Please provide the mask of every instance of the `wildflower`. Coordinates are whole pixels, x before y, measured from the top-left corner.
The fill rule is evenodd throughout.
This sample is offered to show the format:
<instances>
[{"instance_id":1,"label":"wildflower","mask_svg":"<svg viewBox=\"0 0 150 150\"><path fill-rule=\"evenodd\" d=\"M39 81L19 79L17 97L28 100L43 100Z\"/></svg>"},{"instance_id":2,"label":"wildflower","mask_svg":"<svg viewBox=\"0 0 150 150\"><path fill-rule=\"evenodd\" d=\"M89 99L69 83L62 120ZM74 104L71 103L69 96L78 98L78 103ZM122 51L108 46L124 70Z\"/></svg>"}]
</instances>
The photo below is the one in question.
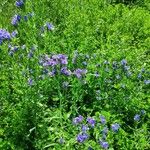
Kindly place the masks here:
<instances>
[{"instance_id":1,"label":"wildflower","mask_svg":"<svg viewBox=\"0 0 150 150\"><path fill-rule=\"evenodd\" d=\"M49 59L47 62L43 63L43 66L54 66L58 64L58 61L53 59Z\"/></svg>"},{"instance_id":2,"label":"wildflower","mask_svg":"<svg viewBox=\"0 0 150 150\"><path fill-rule=\"evenodd\" d=\"M19 21L20 23L21 17L20 15L14 15L12 19L11 24L15 26L18 25Z\"/></svg>"},{"instance_id":3,"label":"wildflower","mask_svg":"<svg viewBox=\"0 0 150 150\"><path fill-rule=\"evenodd\" d=\"M49 31L50 29L51 31L54 30L54 26L50 23L46 23L46 25Z\"/></svg>"},{"instance_id":4,"label":"wildflower","mask_svg":"<svg viewBox=\"0 0 150 150\"><path fill-rule=\"evenodd\" d=\"M33 81L30 77L28 80L28 84L31 86L33 83Z\"/></svg>"},{"instance_id":5,"label":"wildflower","mask_svg":"<svg viewBox=\"0 0 150 150\"><path fill-rule=\"evenodd\" d=\"M142 78L142 74L140 72L137 77L139 78L137 79L141 79Z\"/></svg>"},{"instance_id":6,"label":"wildflower","mask_svg":"<svg viewBox=\"0 0 150 150\"><path fill-rule=\"evenodd\" d=\"M95 119L94 119L90 117L89 118L88 116L87 121L92 127L94 127L96 122Z\"/></svg>"},{"instance_id":7,"label":"wildflower","mask_svg":"<svg viewBox=\"0 0 150 150\"><path fill-rule=\"evenodd\" d=\"M33 53L31 52L28 53L28 58L32 58L33 57Z\"/></svg>"},{"instance_id":8,"label":"wildflower","mask_svg":"<svg viewBox=\"0 0 150 150\"><path fill-rule=\"evenodd\" d=\"M57 56L61 64L68 64L67 58L69 58L67 56L62 54L58 54Z\"/></svg>"},{"instance_id":9,"label":"wildflower","mask_svg":"<svg viewBox=\"0 0 150 150\"><path fill-rule=\"evenodd\" d=\"M11 37L15 38L18 33L16 29L15 32L14 30L11 34Z\"/></svg>"},{"instance_id":10,"label":"wildflower","mask_svg":"<svg viewBox=\"0 0 150 150\"><path fill-rule=\"evenodd\" d=\"M138 114L137 113L134 117L134 121L139 121L140 119L140 115Z\"/></svg>"},{"instance_id":11,"label":"wildflower","mask_svg":"<svg viewBox=\"0 0 150 150\"><path fill-rule=\"evenodd\" d=\"M55 68L53 71L52 69L52 71L47 74L52 77L55 76L56 72Z\"/></svg>"},{"instance_id":12,"label":"wildflower","mask_svg":"<svg viewBox=\"0 0 150 150\"><path fill-rule=\"evenodd\" d=\"M130 69L130 66L124 66L124 70L127 71Z\"/></svg>"},{"instance_id":13,"label":"wildflower","mask_svg":"<svg viewBox=\"0 0 150 150\"><path fill-rule=\"evenodd\" d=\"M123 59L122 58L121 63L124 67L127 63L127 60Z\"/></svg>"},{"instance_id":14,"label":"wildflower","mask_svg":"<svg viewBox=\"0 0 150 150\"><path fill-rule=\"evenodd\" d=\"M99 77L100 76L98 72L96 71L94 74L95 77Z\"/></svg>"},{"instance_id":15,"label":"wildflower","mask_svg":"<svg viewBox=\"0 0 150 150\"><path fill-rule=\"evenodd\" d=\"M145 85L146 85L150 84L150 80L144 80Z\"/></svg>"},{"instance_id":16,"label":"wildflower","mask_svg":"<svg viewBox=\"0 0 150 150\"><path fill-rule=\"evenodd\" d=\"M120 126L118 123L114 123L116 124L112 124L111 127L114 132L117 132L119 130Z\"/></svg>"},{"instance_id":17,"label":"wildflower","mask_svg":"<svg viewBox=\"0 0 150 150\"><path fill-rule=\"evenodd\" d=\"M22 7L24 4L23 0L19 0L17 1L16 2L16 6L18 7Z\"/></svg>"},{"instance_id":18,"label":"wildflower","mask_svg":"<svg viewBox=\"0 0 150 150\"><path fill-rule=\"evenodd\" d=\"M81 78L82 76L83 74L84 76L87 72L87 70L85 69L77 69L74 71L74 75L75 74L77 78Z\"/></svg>"},{"instance_id":19,"label":"wildflower","mask_svg":"<svg viewBox=\"0 0 150 150\"><path fill-rule=\"evenodd\" d=\"M67 76L70 76L71 75L71 71L66 68L68 67L64 67L62 68L61 69L61 73Z\"/></svg>"},{"instance_id":20,"label":"wildflower","mask_svg":"<svg viewBox=\"0 0 150 150\"><path fill-rule=\"evenodd\" d=\"M102 124L106 124L106 120L104 116L100 116L100 120Z\"/></svg>"},{"instance_id":21,"label":"wildflower","mask_svg":"<svg viewBox=\"0 0 150 150\"><path fill-rule=\"evenodd\" d=\"M5 40L10 40L11 38L11 36L9 32L4 29L0 29L0 39L1 43Z\"/></svg>"},{"instance_id":22,"label":"wildflower","mask_svg":"<svg viewBox=\"0 0 150 150\"><path fill-rule=\"evenodd\" d=\"M19 48L20 47L14 46L13 49L14 52L18 50Z\"/></svg>"},{"instance_id":23,"label":"wildflower","mask_svg":"<svg viewBox=\"0 0 150 150\"><path fill-rule=\"evenodd\" d=\"M86 139L88 139L89 136L87 135L89 134L83 133L79 134L78 134L76 138L79 143L83 143Z\"/></svg>"},{"instance_id":24,"label":"wildflower","mask_svg":"<svg viewBox=\"0 0 150 150\"><path fill-rule=\"evenodd\" d=\"M79 116L73 119L73 124L77 124L76 125L82 122L83 120L83 116L79 115Z\"/></svg>"},{"instance_id":25,"label":"wildflower","mask_svg":"<svg viewBox=\"0 0 150 150\"><path fill-rule=\"evenodd\" d=\"M108 142L104 141L100 140L102 141L99 141L100 144L103 149L108 149L109 145Z\"/></svg>"},{"instance_id":26,"label":"wildflower","mask_svg":"<svg viewBox=\"0 0 150 150\"><path fill-rule=\"evenodd\" d=\"M104 127L102 131L102 134L107 134L108 132L108 128L106 127Z\"/></svg>"},{"instance_id":27,"label":"wildflower","mask_svg":"<svg viewBox=\"0 0 150 150\"><path fill-rule=\"evenodd\" d=\"M85 132L90 129L89 128L87 125L83 125L81 126L82 132Z\"/></svg>"}]
</instances>

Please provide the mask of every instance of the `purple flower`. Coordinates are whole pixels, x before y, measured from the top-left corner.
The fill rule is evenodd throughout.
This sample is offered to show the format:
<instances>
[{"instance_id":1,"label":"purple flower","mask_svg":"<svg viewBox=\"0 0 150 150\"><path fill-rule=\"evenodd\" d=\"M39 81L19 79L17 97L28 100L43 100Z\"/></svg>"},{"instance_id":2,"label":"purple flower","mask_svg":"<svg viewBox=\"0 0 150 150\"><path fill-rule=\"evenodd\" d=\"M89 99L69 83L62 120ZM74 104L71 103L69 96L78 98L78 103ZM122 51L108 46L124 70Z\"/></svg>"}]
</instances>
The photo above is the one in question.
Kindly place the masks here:
<instances>
[{"instance_id":1,"label":"purple flower","mask_svg":"<svg viewBox=\"0 0 150 150\"><path fill-rule=\"evenodd\" d=\"M9 32L4 29L0 29L0 39L1 43L5 40L10 40L11 38L11 36Z\"/></svg>"},{"instance_id":2,"label":"purple flower","mask_svg":"<svg viewBox=\"0 0 150 150\"><path fill-rule=\"evenodd\" d=\"M85 69L77 69L74 71L74 75L75 74L77 78L81 78L82 76L83 74L84 76L87 72L87 70Z\"/></svg>"},{"instance_id":3,"label":"purple flower","mask_svg":"<svg viewBox=\"0 0 150 150\"><path fill-rule=\"evenodd\" d=\"M76 138L79 143L83 143L86 139L88 139L89 136L87 135L89 134L83 133L79 134L78 134Z\"/></svg>"},{"instance_id":4,"label":"purple flower","mask_svg":"<svg viewBox=\"0 0 150 150\"><path fill-rule=\"evenodd\" d=\"M118 123L114 123L116 124L112 124L111 127L114 132L117 132L119 130L120 126Z\"/></svg>"},{"instance_id":5,"label":"purple flower","mask_svg":"<svg viewBox=\"0 0 150 150\"><path fill-rule=\"evenodd\" d=\"M87 125L83 125L81 126L82 132L85 132L90 129L89 128Z\"/></svg>"},{"instance_id":6,"label":"purple flower","mask_svg":"<svg viewBox=\"0 0 150 150\"><path fill-rule=\"evenodd\" d=\"M98 72L96 71L94 74L95 77L99 77L100 76Z\"/></svg>"},{"instance_id":7,"label":"purple flower","mask_svg":"<svg viewBox=\"0 0 150 150\"><path fill-rule=\"evenodd\" d=\"M54 66L58 64L58 61L53 59L50 59L44 63L43 62L43 66Z\"/></svg>"},{"instance_id":8,"label":"purple flower","mask_svg":"<svg viewBox=\"0 0 150 150\"><path fill-rule=\"evenodd\" d=\"M150 84L150 80L144 80L145 85L149 85Z\"/></svg>"},{"instance_id":9,"label":"purple flower","mask_svg":"<svg viewBox=\"0 0 150 150\"><path fill-rule=\"evenodd\" d=\"M30 77L28 80L28 84L31 86L33 83L33 81Z\"/></svg>"},{"instance_id":10,"label":"purple flower","mask_svg":"<svg viewBox=\"0 0 150 150\"><path fill-rule=\"evenodd\" d=\"M51 31L54 30L54 26L50 23L46 23L46 25L49 31L50 29Z\"/></svg>"},{"instance_id":11,"label":"purple flower","mask_svg":"<svg viewBox=\"0 0 150 150\"><path fill-rule=\"evenodd\" d=\"M56 72L55 68L53 71L52 69L52 71L47 74L52 77L55 76Z\"/></svg>"},{"instance_id":12,"label":"purple flower","mask_svg":"<svg viewBox=\"0 0 150 150\"><path fill-rule=\"evenodd\" d=\"M82 122L83 120L83 116L79 115L79 116L73 119L73 124L77 125L78 124Z\"/></svg>"},{"instance_id":13,"label":"purple flower","mask_svg":"<svg viewBox=\"0 0 150 150\"><path fill-rule=\"evenodd\" d=\"M127 60L123 59L122 58L121 63L124 67L127 63Z\"/></svg>"},{"instance_id":14,"label":"purple flower","mask_svg":"<svg viewBox=\"0 0 150 150\"><path fill-rule=\"evenodd\" d=\"M107 134L108 132L108 128L106 127L104 127L102 131L102 134Z\"/></svg>"},{"instance_id":15,"label":"purple flower","mask_svg":"<svg viewBox=\"0 0 150 150\"><path fill-rule=\"evenodd\" d=\"M138 114L137 113L134 117L134 121L139 121L140 119L140 115Z\"/></svg>"},{"instance_id":16,"label":"purple flower","mask_svg":"<svg viewBox=\"0 0 150 150\"><path fill-rule=\"evenodd\" d=\"M22 7L24 4L23 0L19 0L17 1L16 2L16 6L18 7Z\"/></svg>"},{"instance_id":17,"label":"purple flower","mask_svg":"<svg viewBox=\"0 0 150 150\"><path fill-rule=\"evenodd\" d=\"M142 78L142 74L140 72L137 77L139 78L137 79L141 79Z\"/></svg>"},{"instance_id":18,"label":"purple flower","mask_svg":"<svg viewBox=\"0 0 150 150\"><path fill-rule=\"evenodd\" d=\"M102 148L104 149L108 149L109 145L108 142L102 141L99 142Z\"/></svg>"},{"instance_id":19,"label":"purple flower","mask_svg":"<svg viewBox=\"0 0 150 150\"><path fill-rule=\"evenodd\" d=\"M59 54L57 55L59 60L61 64L68 64L68 60L67 62L68 57L67 56L62 54Z\"/></svg>"},{"instance_id":20,"label":"purple flower","mask_svg":"<svg viewBox=\"0 0 150 150\"><path fill-rule=\"evenodd\" d=\"M96 122L95 119L91 118L93 117L89 117L88 116L87 121L92 127L94 127Z\"/></svg>"},{"instance_id":21,"label":"purple flower","mask_svg":"<svg viewBox=\"0 0 150 150\"><path fill-rule=\"evenodd\" d=\"M104 116L100 116L101 125L102 124L106 124L106 120Z\"/></svg>"},{"instance_id":22,"label":"purple flower","mask_svg":"<svg viewBox=\"0 0 150 150\"><path fill-rule=\"evenodd\" d=\"M21 19L21 16L19 15L14 15L11 22L12 25L17 26Z\"/></svg>"},{"instance_id":23,"label":"purple flower","mask_svg":"<svg viewBox=\"0 0 150 150\"><path fill-rule=\"evenodd\" d=\"M28 58L32 58L33 57L33 53L31 52L28 53Z\"/></svg>"},{"instance_id":24,"label":"purple flower","mask_svg":"<svg viewBox=\"0 0 150 150\"><path fill-rule=\"evenodd\" d=\"M15 52L19 49L17 46L14 46L13 49L14 53Z\"/></svg>"},{"instance_id":25,"label":"purple flower","mask_svg":"<svg viewBox=\"0 0 150 150\"><path fill-rule=\"evenodd\" d=\"M124 66L124 70L127 71L130 69L130 66Z\"/></svg>"},{"instance_id":26,"label":"purple flower","mask_svg":"<svg viewBox=\"0 0 150 150\"><path fill-rule=\"evenodd\" d=\"M61 73L67 76L70 76L71 75L71 71L66 68L68 67L64 67L62 68L61 69Z\"/></svg>"},{"instance_id":27,"label":"purple flower","mask_svg":"<svg viewBox=\"0 0 150 150\"><path fill-rule=\"evenodd\" d=\"M16 29L15 32L14 30L11 34L11 37L15 38L18 33Z\"/></svg>"}]
</instances>

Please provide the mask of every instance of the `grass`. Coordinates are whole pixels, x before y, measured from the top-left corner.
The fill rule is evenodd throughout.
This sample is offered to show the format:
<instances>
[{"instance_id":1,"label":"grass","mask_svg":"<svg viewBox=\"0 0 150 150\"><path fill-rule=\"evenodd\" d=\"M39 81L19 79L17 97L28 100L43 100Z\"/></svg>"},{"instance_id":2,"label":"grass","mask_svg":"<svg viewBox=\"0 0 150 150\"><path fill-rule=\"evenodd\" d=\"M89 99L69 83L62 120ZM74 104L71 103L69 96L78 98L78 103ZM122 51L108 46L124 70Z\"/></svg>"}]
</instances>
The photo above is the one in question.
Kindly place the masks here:
<instances>
[{"instance_id":1,"label":"grass","mask_svg":"<svg viewBox=\"0 0 150 150\"><path fill-rule=\"evenodd\" d=\"M15 6L15 1L1 0L0 5L0 28L5 29L11 33L17 30L17 35L9 40L4 40L0 46L0 68L1 72L0 79L0 149L25 150L42 150L61 149L68 150L81 149L85 150L89 149L99 150L97 149L148 150L150 147L150 121L150 95L149 91L150 83L150 22L150 4L148 0L138 1L123 1L93 0L89 1L85 0L81 1L73 0L60 0L24 1L23 7L19 8ZM19 14L22 18L15 27L10 23L15 14ZM49 23L50 27L46 24Z\"/></svg>"}]
</instances>

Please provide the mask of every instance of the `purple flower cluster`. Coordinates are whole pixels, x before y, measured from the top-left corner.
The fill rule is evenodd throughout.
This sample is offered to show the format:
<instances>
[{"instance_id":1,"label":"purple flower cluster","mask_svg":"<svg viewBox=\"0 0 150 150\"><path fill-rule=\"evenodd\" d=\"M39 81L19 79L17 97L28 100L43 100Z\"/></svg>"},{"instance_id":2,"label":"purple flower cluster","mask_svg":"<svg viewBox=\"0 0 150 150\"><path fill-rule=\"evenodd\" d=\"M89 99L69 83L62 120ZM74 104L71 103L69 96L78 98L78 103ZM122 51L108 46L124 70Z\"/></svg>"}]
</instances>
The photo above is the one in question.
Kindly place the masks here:
<instances>
[{"instance_id":1,"label":"purple flower cluster","mask_svg":"<svg viewBox=\"0 0 150 150\"><path fill-rule=\"evenodd\" d=\"M83 120L83 116L79 115L79 116L73 119L73 124L77 125L78 124L82 122Z\"/></svg>"},{"instance_id":2,"label":"purple flower cluster","mask_svg":"<svg viewBox=\"0 0 150 150\"><path fill-rule=\"evenodd\" d=\"M109 147L109 146L108 142L101 140L99 142L102 148L104 149L108 149Z\"/></svg>"},{"instance_id":3,"label":"purple flower cluster","mask_svg":"<svg viewBox=\"0 0 150 150\"><path fill-rule=\"evenodd\" d=\"M12 38L15 38L18 33L18 31L16 30L12 32L11 35Z\"/></svg>"},{"instance_id":4,"label":"purple flower cluster","mask_svg":"<svg viewBox=\"0 0 150 150\"><path fill-rule=\"evenodd\" d=\"M111 125L111 127L112 131L117 132L118 132L118 131L120 127L121 126L117 123L115 123Z\"/></svg>"},{"instance_id":5,"label":"purple flower cluster","mask_svg":"<svg viewBox=\"0 0 150 150\"><path fill-rule=\"evenodd\" d=\"M145 85L149 85L150 84L150 80L144 80Z\"/></svg>"},{"instance_id":6,"label":"purple flower cluster","mask_svg":"<svg viewBox=\"0 0 150 150\"><path fill-rule=\"evenodd\" d=\"M48 23L47 21L46 25L47 29L51 31L54 30L54 27L52 23Z\"/></svg>"},{"instance_id":7,"label":"purple flower cluster","mask_svg":"<svg viewBox=\"0 0 150 150\"><path fill-rule=\"evenodd\" d=\"M104 116L100 116L101 125L102 124L106 124L106 120Z\"/></svg>"},{"instance_id":8,"label":"purple flower cluster","mask_svg":"<svg viewBox=\"0 0 150 150\"><path fill-rule=\"evenodd\" d=\"M68 59L67 61L68 57L67 56L62 54L57 54L59 55L53 55L52 57L48 57L46 54L45 59L43 65L44 66L50 66L63 65L68 63Z\"/></svg>"},{"instance_id":9,"label":"purple flower cluster","mask_svg":"<svg viewBox=\"0 0 150 150\"><path fill-rule=\"evenodd\" d=\"M70 76L71 75L71 71L66 68L68 67L64 67L62 68L61 69L61 73L67 76Z\"/></svg>"},{"instance_id":10,"label":"purple flower cluster","mask_svg":"<svg viewBox=\"0 0 150 150\"><path fill-rule=\"evenodd\" d=\"M93 128L95 126L96 122L96 120L91 117L89 117L88 116L87 121Z\"/></svg>"},{"instance_id":11,"label":"purple flower cluster","mask_svg":"<svg viewBox=\"0 0 150 150\"><path fill-rule=\"evenodd\" d=\"M137 113L134 117L134 121L138 121L137 122L140 120L140 115L138 114Z\"/></svg>"},{"instance_id":12,"label":"purple flower cluster","mask_svg":"<svg viewBox=\"0 0 150 150\"><path fill-rule=\"evenodd\" d=\"M10 40L11 38L11 36L9 32L4 29L0 29L0 43L1 43L5 40Z\"/></svg>"},{"instance_id":13,"label":"purple flower cluster","mask_svg":"<svg viewBox=\"0 0 150 150\"><path fill-rule=\"evenodd\" d=\"M17 1L16 1L15 5L18 7L22 7L24 4L23 0L19 0Z\"/></svg>"},{"instance_id":14,"label":"purple flower cluster","mask_svg":"<svg viewBox=\"0 0 150 150\"><path fill-rule=\"evenodd\" d=\"M84 133L79 133L81 134L78 134L76 138L79 143L83 143L87 138L88 140L89 135L88 137L88 134Z\"/></svg>"},{"instance_id":15,"label":"purple flower cluster","mask_svg":"<svg viewBox=\"0 0 150 150\"><path fill-rule=\"evenodd\" d=\"M21 16L19 15L14 15L11 22L12 25L17 26L21 19Z\"/></svg>"},{"instance_id":16,"label":"purple flower cluster","mask_svg":"<svg viewBox=\"0 0 150 150\"><path fill-rule=\"evenodd\" d=\"M80 78L87 73L87 70L85 69L78 69L80 68L76 69L74 72L74 75L78 78Z\"/></svg>"}]
</instances>

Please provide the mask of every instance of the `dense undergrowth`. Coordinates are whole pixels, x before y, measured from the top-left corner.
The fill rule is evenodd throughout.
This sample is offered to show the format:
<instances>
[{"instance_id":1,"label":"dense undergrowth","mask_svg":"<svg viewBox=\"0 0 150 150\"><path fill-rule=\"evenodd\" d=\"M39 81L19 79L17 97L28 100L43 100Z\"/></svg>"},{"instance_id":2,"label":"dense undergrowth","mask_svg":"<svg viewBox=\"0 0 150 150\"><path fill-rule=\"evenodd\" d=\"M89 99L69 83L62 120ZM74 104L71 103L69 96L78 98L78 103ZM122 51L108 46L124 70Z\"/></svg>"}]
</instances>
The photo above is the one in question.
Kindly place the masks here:
<instances>
[{"instance_id":1,"label":"dense undergrowth","mask_svg":"<svg viewBox=\"0 0 150 150\"><path fill-rule=\"evenodd\" d=\"M148 0L139 1L135 0L130 1L126 0L84 0L80 1L76 0L29 0L19 1L0 0L0 101L0 150L57 150L72 150L77 149L82 150L96 150L100 149L121 150L150 150L150 63L150 4Z\"/></svg>"}]
</instances>

